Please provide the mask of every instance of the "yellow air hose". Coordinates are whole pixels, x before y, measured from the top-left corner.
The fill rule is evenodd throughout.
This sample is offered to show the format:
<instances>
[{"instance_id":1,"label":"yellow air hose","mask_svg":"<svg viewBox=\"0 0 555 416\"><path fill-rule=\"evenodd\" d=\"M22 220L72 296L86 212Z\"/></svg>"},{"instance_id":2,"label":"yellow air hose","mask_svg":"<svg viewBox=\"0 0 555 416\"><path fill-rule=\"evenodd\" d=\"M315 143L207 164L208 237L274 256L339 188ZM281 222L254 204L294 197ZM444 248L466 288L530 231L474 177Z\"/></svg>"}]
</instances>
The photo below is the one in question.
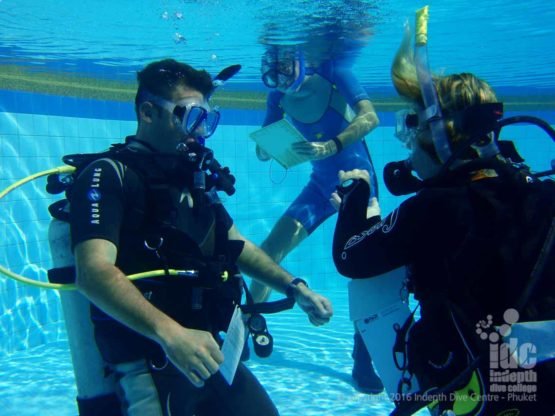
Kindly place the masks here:
<instances>
[{"instance_id":1,"label":"yellow air hose","mask_svg":"<svg viewBox=\"0 0 555 416\"><path fill-rule=\"evenodd\" d=\"M64 290L76 290L75 284L52 283L39 281L25 277L13 272L0 264L0 273L12 279L21 283L45 289ZM75 168L71 166L65 165L39 172L28 176L20 180L9 186L0 192L0 200L8 194L19 187L31 181L41 177L53 174L68 174L73 172ZM155 270L138 273L126 276L131 280L136 280L151 277L156 277L168 275L175 276L191 276L196 271L188 270L179 270L171 269L167 270Z\"/></svg>"}]
</instances>

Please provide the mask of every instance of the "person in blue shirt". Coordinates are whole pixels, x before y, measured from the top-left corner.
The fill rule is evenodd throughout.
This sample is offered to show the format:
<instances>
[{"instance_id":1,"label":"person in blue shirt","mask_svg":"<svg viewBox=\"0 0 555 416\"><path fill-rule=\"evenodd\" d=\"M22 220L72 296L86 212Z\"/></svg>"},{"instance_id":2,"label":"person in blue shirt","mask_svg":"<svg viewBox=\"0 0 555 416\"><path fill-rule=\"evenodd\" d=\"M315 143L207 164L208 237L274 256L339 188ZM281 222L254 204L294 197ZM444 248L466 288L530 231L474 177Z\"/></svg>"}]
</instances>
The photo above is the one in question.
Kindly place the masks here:
<instances>
[{"instance_id":1,"label":"person in blue shirt","mask_svg":"<svg viewBox=\"0 0 555 416\"><path fill-rule=\"evenodd\" d=\"M338 184L337 174L340 170L363 169L369 171L373 185L368 206L377 203L377 183L369 151L364 140L365 136L378 126L379 121L368 95L349 69L337 60L327 60L316 66L306 65L303 52L296 48L272 46L262 57L262 82L271 89L267 99L267 110L263 126L269 125L286 117L302 134L307 140L292 144L294 151L308 159L313 166L309 181L275 225L260 247L275 261L280 262L322 223L336 212L328 198ZM355 335L353 379L358 390L368 393L377 393L383 390L382 383L374 372L371 360L362 344L361 336ZM250 288L255 301L261 302L267 300L272 289L253 280ZM264 150L257 146L256 153L259 160L266 161L272 159Z\"/></svg>"}]
</instances>

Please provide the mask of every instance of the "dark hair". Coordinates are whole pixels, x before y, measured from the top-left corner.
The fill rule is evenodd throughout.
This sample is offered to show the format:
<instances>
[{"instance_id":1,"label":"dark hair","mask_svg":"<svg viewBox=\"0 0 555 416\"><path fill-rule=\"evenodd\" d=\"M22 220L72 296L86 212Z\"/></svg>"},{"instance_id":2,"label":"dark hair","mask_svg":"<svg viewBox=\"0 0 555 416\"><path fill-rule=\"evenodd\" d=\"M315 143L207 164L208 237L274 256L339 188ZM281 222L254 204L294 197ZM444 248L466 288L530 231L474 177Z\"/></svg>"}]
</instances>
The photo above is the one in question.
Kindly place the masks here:
<instances>
[{"instance_id":1,"label":"dark hair","mask_svg":"<svg viewBox=\"0 0 555 416\"><path fill-rule=\"evenodd\" d=\"M146 90L153 94L167 99L171 99L171 92L178 86L185 86L197 90L205 97L209 96L213 90L213 85L212 78L208 72L204 70L197 70L187 64L171 59L166 59L150 63L143 69L137 73L138 87L137 93L135 97L135 109L138 114L138 106L142 103L141 94L142 90Z\"/></svg>"}]
</instances>

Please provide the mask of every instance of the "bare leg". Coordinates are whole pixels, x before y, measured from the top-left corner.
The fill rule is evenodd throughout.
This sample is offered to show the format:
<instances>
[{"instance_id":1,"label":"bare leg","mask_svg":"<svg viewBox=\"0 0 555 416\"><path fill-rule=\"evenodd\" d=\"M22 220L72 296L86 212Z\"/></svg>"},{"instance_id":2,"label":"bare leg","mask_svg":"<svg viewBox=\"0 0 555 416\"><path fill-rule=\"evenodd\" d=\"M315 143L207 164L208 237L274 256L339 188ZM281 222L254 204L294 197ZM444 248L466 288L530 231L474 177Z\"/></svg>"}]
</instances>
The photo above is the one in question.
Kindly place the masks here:
<instances>
[{"instance_id":1,"label":"bare leg","mask_svg":"<svg viewBox=\"0 0 555 416\"><path fill-rule=\"evenodd\" d=\"M280 263L287 255L291 251L296 247L307 237L308 233L300 222L288 216L282 216L275 225L269 235L261 245L261 247L276 263ZM258 281L252 280L250 287L251 293L255 302L263 302L267 300L271 293L271 289Z\"/></svg>"}]
</instances>

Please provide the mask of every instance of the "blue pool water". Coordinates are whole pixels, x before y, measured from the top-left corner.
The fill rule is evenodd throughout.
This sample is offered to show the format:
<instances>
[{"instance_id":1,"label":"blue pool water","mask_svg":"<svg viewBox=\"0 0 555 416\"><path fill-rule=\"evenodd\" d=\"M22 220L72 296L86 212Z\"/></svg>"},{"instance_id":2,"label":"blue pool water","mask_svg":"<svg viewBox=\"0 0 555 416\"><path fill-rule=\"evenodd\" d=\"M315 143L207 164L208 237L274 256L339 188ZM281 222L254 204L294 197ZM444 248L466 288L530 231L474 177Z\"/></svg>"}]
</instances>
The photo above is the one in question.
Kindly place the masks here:
<instances>
[{"instance_id":1,"label":"blue pool water","mask_svg":"<svg viewBox=\"0 0 555 416\"><path fill-rule=\"evenodd\" d=\"M247 364L257 376L275 402L282 415L287 416L298 415L301 408L303 414L312 416L327 415L340 415L365 416L369 414L387 415L393 408L385 394L370 396L359 393L352 387L350 377L351 365L350 352L352 348L352 325L348 320L346 296L344 291L327 291L334 303L336 316L331 325L316 329L309 324L303 313L298 310L286 312L268 319L269 328L275 339L274 352L267 360L254 356ZM23 416L48 415L65 416L76 415L76 407L73 400L76 393L67 345L61 340L20 352L0 360L0 390L2 394L2 414Z\"/></svg>"},{"instance_id":2,"label":"blue pool water","mask_svg":"<svg viewBox=\"0 0 555 416\"><path fill-rule=\"evenodd\" d=\"M135 124L130 95L135 71L152 59L173 56L207 68L212 74L229 64L240 62L244 66L236 81L224 86L224 92L233 93L230 103L222 105L222 124L208 143L223 166L229 166L237 179L237 194L223 199L242 234L259 244L308 179L309 167L302 165L285 172L279 165L260 163L254 155L254 144L247 136L261 124L264 89L260 86L258 68L263 42L297 43L315 34L329 43L337 36L351 36L352 32L335 32L336 27L360 27L372 35L352 52L353 66L374 102L382 123L367 139L378 174L386 162L406 158L406 151L393 137L393 111L401 106L388 82L390 60L400 39L403 21L414 11L414 1L293 1L276 10L272 1L238 0L228 7L217 1L119 1L101 14L94 1L40 3L33 0L0 0L0 190L35 172L61 165L63 154L100 151L134 132ZM336 315L330 325L314 329L298 309L268 318L275 341L274 354L266 360L253 357L248 364L267 389L283 415L385 415L393 408L386 395L369 396L356 393L351 384L352 324L349 320L345 279L336 273L331 258L331 239L335 222L333 216L287 257L283 265L333 301ZM527 2L524 19L520 4L487 0L470 8L463 0L431 1L431 64L439 71L471 70L491 81L507 105L508 115L526 113L555 123L555 55L549 52L555 42L555 8L538 1ZM41 415L69 416L77 413L74 399L76 392L58 292L22 285L0 275L0 416ZM19 274L44 282L51 261L47 243L48 205L58 198L45 193L45 179L39 179L18 189L0 201L0 264ZM539 130L523 125L504 129L504 138L515 139L520 152L535 170L546 170L555 156L555 147ZM383 212L389 213L401 201L388 193L380 178L380 198Z\"/></svg>"}]
</instances>

